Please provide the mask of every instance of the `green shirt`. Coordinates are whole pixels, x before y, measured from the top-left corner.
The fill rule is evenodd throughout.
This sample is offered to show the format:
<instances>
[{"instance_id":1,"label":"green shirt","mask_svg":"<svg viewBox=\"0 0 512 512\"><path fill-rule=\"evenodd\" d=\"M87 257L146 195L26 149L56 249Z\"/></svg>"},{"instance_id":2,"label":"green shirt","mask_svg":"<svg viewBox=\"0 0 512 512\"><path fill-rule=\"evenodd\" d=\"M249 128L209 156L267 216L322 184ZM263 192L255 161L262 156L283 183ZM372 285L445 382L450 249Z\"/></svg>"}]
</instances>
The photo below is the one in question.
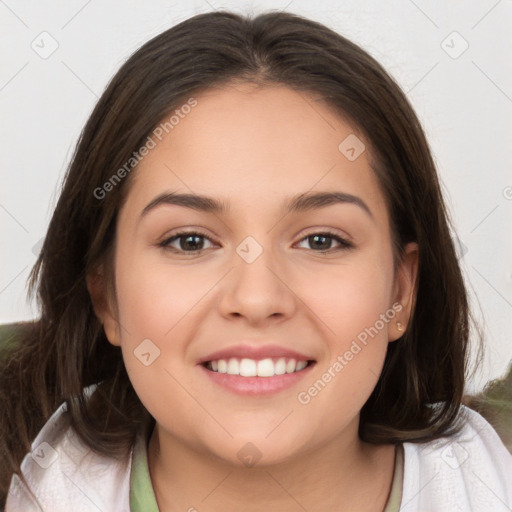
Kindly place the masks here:
<instances>
[{"instance_id":1,"label":"green shirt","mask_svg":"<svg viewBox=\"0 0 512 512\"><path fill-rule=\"evenodd\" d=\"M130 512L159 512L150 477L147 459L147 446L148 440L142 436L139 436L134 448L132 465L130 479ZM384 512L399 512L402 494L403 470L403 447L398 445L396 451L395 466L390 495L387 503Z\"/></svg>"},{"instance_id":2,"label":"green shirt","mask_svg":"<svg viewBox=\"0 0 512 512\"><path fill-rule=\"evenodd\" d=\"M130 512L159 512L151 481L148 465L147 456L147 447L148 439L143 435L139 435L134 447L132 464L130 478Z\"/></svg>"}]
</instances>

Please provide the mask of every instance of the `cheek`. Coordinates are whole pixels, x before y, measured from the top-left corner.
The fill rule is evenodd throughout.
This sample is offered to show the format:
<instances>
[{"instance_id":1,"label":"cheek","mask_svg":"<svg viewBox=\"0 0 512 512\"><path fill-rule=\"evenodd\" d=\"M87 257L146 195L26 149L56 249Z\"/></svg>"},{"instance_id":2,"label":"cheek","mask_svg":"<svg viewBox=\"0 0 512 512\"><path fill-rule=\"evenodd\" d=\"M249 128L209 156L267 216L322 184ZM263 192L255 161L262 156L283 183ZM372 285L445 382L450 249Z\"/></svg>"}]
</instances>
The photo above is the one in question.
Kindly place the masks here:
<instances>
[{"instance_id":1,"label":"cheek","mask_svg":"<svg viewBox=\"0 0 512 512\"><path fill-rule=\"evenodd\" d=\"M329 269L325 273L316 273L314 288L304 282L301 291L303 299L318 316L317 325L323 330L329 349L329 358L318 369L319 379L305 383L298 401L325 425L335 430L347 419L356 415L369 397L378 380L386 354L388 343L388 328L396 314L390 304L393 272L391 253L385 258L378 256L356 257L351 264Z\"/></svg>"},{"instance_id":2,"label":"cheek","mask_svg":"<svg viewBox=\"0 0 512 512\"><path fill-rule=\"evenodd\" d=\"M179 290L188 290L180 281L179 272L174 280L166 279L162 269L155 265L150 265L149 261L136 252L135 247L119 252L116 264L116 287L119 310L119 320L121 332L121 347L126 368L137 393L145 404L144 397L151 388L155 389L156 381L165 365L163 362L180 354L180 346L176 343L164 343L174 337L173 327L186 312L187 302Z\"/></svg>"},{"instance_id":3,"label":"cheek","mask_svg":"<svg viewBox=\"0 0 512 512\"><path fill-rule=\"evenodd\" d=\"M332 265L327 266L321 271L314 273L314 279L305 275L299 278L301 282L300 289L300 295L312 310L323 322L327 330L340 350L352 339L367 328L371 327L391 306L391 302L393 283L393 269L391 257L376 256L374 252L355 256L345 264L336 266ZM379 323L383 338L387 333L387 323L384 327Z\"/></svg>"},{"instance_id":4,"label":"cheek","mask_svg":"<svg viewBox=\"0 0 512 512\"><path fill-rule=\"evenodd\" d=\"M134 255L124 260L120 257L117 269L117 286L121 320L126 325L126 329L134 337L143 338L148 337L163 340L172 337L178 324L198 303L211 285L214 281L211 275L205 275L198 269L197 273L180 271L180 267L167 264L162 256L158 261L150 255Z\"/></svg>"},{"instance_id":5,"label":"cheek","mask_svg":"<svg viewBox=\"0 0 512 512\"><path fill-rule=\"evenodd\" d=\"M147 255L128 250L120 254L116 264L116 287L118 299L121 328L121 345L125 366L132 384L142 403L155 418L164 418L168 426L174 422L174 415L169 415L169 403L173 409L182 407L181 402L188 403L189 398L180 384L187 378L184 362L187 356L187 345L194 337L198 322L194 322L194 315L201 300L214 285L218 278L210 272L206 274L197 265L197 270L185 272L175 265L170 266L162 256L157 262L150 253ZM201 422L201 415L189 421Z\"/></svg>"}]
</instances>

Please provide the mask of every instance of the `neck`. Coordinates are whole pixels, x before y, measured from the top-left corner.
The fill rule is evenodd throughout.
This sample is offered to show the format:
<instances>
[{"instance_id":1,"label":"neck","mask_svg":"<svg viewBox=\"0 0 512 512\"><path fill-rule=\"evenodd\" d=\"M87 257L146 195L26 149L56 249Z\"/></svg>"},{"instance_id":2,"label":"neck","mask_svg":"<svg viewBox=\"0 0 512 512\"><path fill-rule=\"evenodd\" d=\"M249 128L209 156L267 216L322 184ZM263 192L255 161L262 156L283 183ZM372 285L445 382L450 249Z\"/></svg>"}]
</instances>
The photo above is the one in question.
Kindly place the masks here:
<instances>
[{"instance_id":1,"label":"neck","mask_svg":"<svg viewBox=\"0 0 512 512\"><path fill-rule=\"evenodd\" d=\"M270 510L319 512L330 509L342 512L355 510L376 512L384 509L390 491L394 467L395 448L391 445L372 445L362 442L357 435L357 422L347 428L351 435L344 431L343 435L309 451L305 451L277 464L249 467L233 465L204 450L197 450L155 425L149 444L148 461L151 478L160 512L188 511L225 512L239 511L256 512Z\"/></svg>"}]
</instances>

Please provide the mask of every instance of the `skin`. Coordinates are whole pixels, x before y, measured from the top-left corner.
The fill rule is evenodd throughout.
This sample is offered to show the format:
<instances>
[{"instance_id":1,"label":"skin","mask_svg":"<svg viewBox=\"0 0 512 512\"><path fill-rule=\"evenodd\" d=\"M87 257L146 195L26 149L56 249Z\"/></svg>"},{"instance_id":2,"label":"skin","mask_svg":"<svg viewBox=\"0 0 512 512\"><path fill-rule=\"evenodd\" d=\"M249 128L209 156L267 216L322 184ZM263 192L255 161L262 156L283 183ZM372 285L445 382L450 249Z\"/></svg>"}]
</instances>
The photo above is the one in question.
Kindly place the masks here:
<instances>
[{"instance_id":1,"label":"skin","mask_svg":"<svg viewBox=\"0 0 512 512\"><path fill-rule=\"evenodd\" d=\"M101 281L89 279L89 291L110 343L120 346L133 387L157 423L149 442L148 463L160 511L222 511L247 510L319 511L382 510L388 498L394 467L395 447L363 443L358 436L359 412L373 390L381 372L388 345L402 335L395 322L407 325L411 312L417 268L417 244L408 244L398 271L394 273L389 216L378 181L370 165L369 148L351 163L337 148L341 141L356 131L323 102L283 86L261 87L242 83L211 90L196 97L198 103L141 162L118 218L115 263L116 305L108 302ZM312 356L317 362L310 374L293 387L268 397L240 397L213 384L196 364L199 358L247 339L254 345L275 343ZM347 350L360 332L372 325L397 301L404 308L305 406L297 400L297 393L308 389ZM310 191L343 191L363 199L373 216L355 204L336 204L316 210L285 215L282 204L289 196ZM231 211L223 214L206 213L175 205L159 206L140 219L142 209L158 195L168 191L203 194L231 203ZM183 228L201 231L205 236L202 253L177 253L157 245ZM353 242L354 248L342 250L334 239L319 249L306 237L327 229ZM250 235L262 246L263 253L249 265L235 250ZM145 367L133 352L147 337L160 349L160 356ZM236 454L250 441L262 455L255 467L246 467ZM176 240L171 244L176 250L185 245Z\"/></svg>"}]
</instances>

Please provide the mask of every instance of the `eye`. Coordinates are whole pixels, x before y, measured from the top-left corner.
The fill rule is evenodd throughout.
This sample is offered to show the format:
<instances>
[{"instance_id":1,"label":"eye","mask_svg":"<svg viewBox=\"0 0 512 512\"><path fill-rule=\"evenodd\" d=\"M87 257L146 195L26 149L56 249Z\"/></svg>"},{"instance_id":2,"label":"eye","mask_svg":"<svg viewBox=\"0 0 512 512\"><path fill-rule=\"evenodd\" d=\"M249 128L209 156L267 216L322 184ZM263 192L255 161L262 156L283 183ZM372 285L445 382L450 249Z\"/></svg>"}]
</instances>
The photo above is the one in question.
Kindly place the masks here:
<instances>
[{"instance_id":1,"label":"eye","mask_svg":"<svg viewBox=\"0 0 512 512\"><path fill-rule=\"evenodd\" d=\"M300 243L304 241L310 243L313 248L314 252L325 253L332 252L340 250L349 249L354 247L352 243L336 234L328 231L325 232L315 233L308 235L302 239ZM339 244L339 247L333 249L331 246L333 240Z\"/></svg>"},{"instance_id":2,"label":"eye","mask_svg":"<svg viewBox=\"0 0 512 512\"><path fill-rule=\"evenodd\" d=\"M180 232L171 237L164 240L157 245L165 249L169 249L175 252L197 253L205 249L204 246L204 240L212 241L202 233L189 231L191 232ZM178 247L173 246L174 242L178 242Z\"/></svg>"},{"instance_id":3,"label":"eye","mask_svg":"<svg viewBox=\"0 0 512 512\"><path fill-rule=\"evenodd\" d=\"M191 231L189 232L180 232L160 242L157 246L173 251L171 252L192 254L199 253L209 247L204 247L205 240L213 243L211 239L200 232ZM313 251L323 254L340 250L349 249L354 247L352 243L338 235L328 231L313 233L303 238L299 243L306 241L310 243ZM333 241L337 242L339 246L336 248L331 247ZM175 246L176 243L178 243L178 247Z\"/></svg>"}]
</instances>

